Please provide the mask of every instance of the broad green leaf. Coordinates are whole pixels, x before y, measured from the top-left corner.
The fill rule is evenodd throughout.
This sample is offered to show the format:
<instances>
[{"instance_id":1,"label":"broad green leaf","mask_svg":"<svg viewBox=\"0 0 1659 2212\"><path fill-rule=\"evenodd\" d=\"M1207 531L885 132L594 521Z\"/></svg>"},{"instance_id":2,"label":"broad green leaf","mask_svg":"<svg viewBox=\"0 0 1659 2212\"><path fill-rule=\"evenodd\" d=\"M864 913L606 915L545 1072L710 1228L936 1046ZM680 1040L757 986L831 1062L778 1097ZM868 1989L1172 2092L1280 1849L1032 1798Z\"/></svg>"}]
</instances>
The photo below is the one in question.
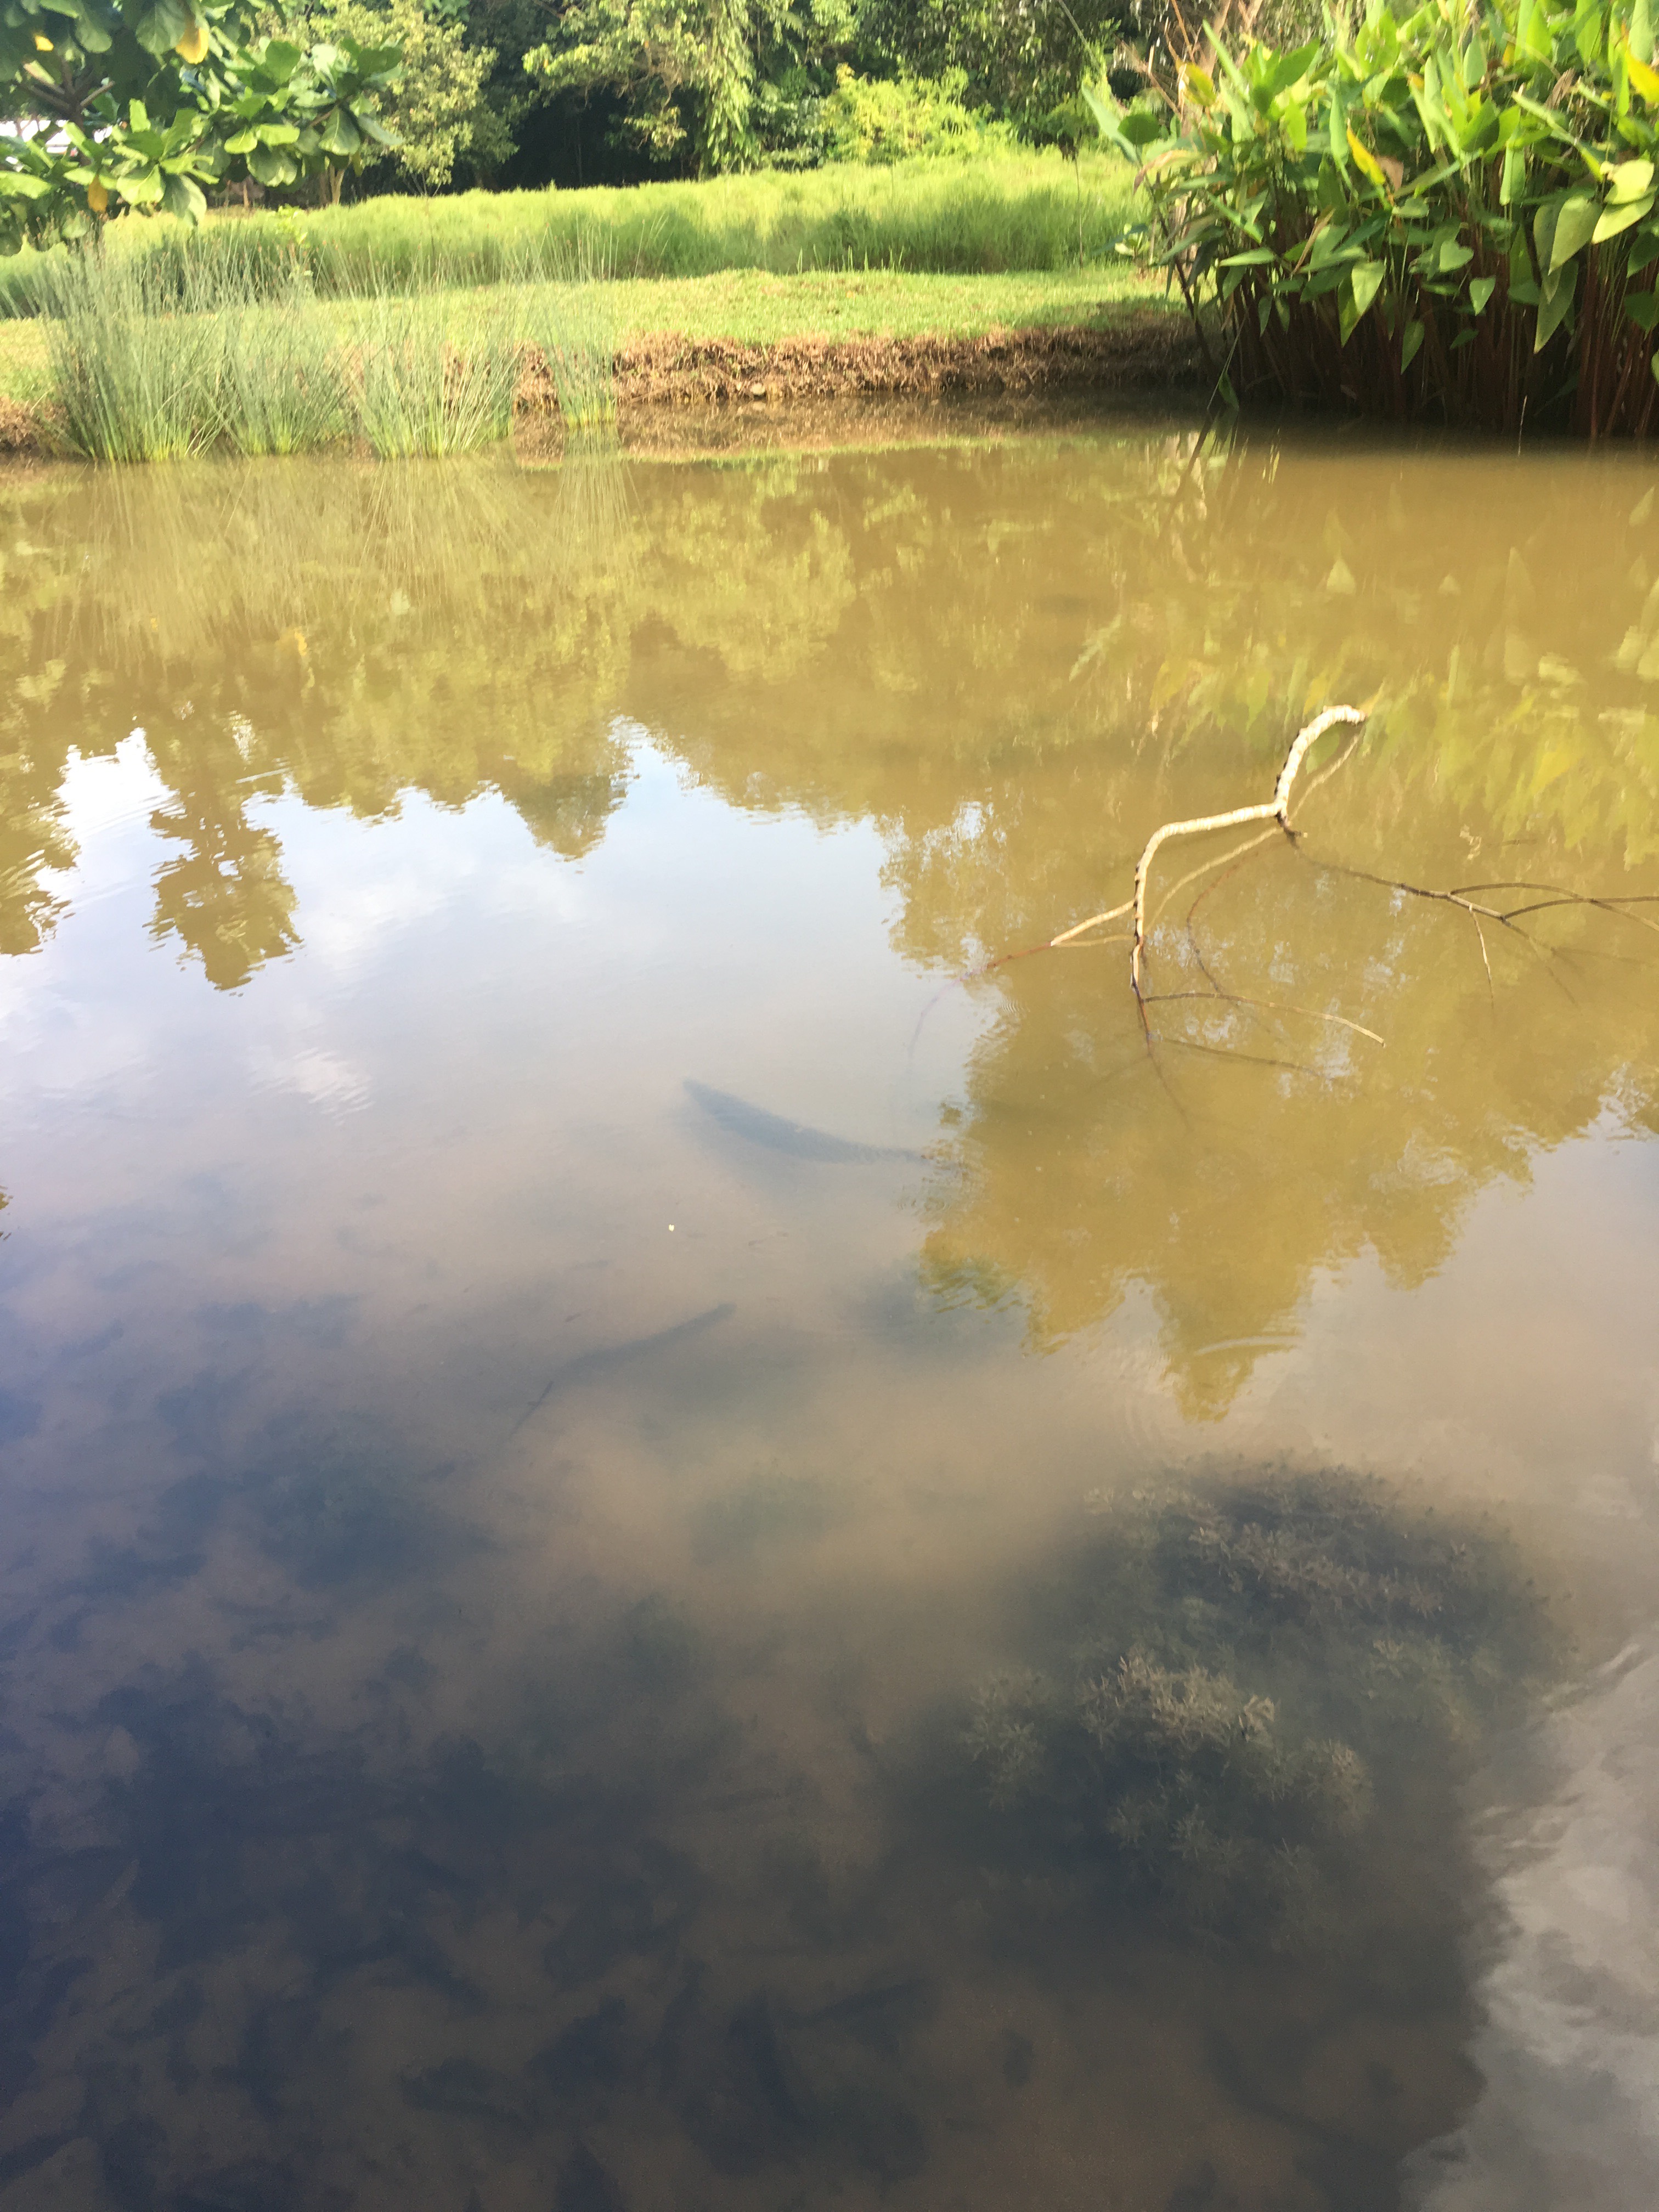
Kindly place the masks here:
<instances>
[{"instance_id":1,"label":"broad green leaf","mask_svg":"<svg viewBox=\"0 0 1659 2212\"><path fill-rule=\"evenodd\" d=\"M1547 62L1553 58L1553 43L1542 0L1523 0L1516 27L1516 42L1521 50L1536 60ZM1638 0L1638 4L1644 4L1646 0Z\"/></svg>"},{"instance_id":2,"label":"broad green leaf","mask_svg":"<svg viewBox=\"0 0 1659 2212\"><path fill-rule=\"evenodd\" d=\"M1579 193L1570 196L1559 208L1547 269L1552 275L1562 269L1591 240L1601 212L1597 204L1589 194Z\"/></svg>"},{"instance_id":3,"label":"broad green leaf","mask_svg":"<svg viewBox=\"0 0 1659 2212\"><path fill-rule=\"evenodd\" d=\"M1363 315L1373 302L1387 273L1385 263L1373 260L1360 263L1352 270L1352 283L1356 317Z\"/></svg>"},{"instance_id":4,"label":"broad green leaf","mask_svg":"<svg viewBox=\"0 0 1659 2212\"><path fill-rule=\"evenodd\" d=\"M1601 244L1632 227L1651 211L1655 203L1655 197L1651 193L1643 199L1627 205L1610 206L1602 212L1596 223L1592 236L1592 243Z\"/></svg>"},{"instance_id":5,"label":"broad green leaf","mask_svg":"<svg viewBox=\"0 0 1659 2212\"><path fill-rule=\"evenodd\" d=\"M292 182L298 173L296 166L283 149L259 145L247 157L248 169L256 180L268 186L280 186Z\"/></svg>"},{"instance_id":6,"label":"broad green leaf","mask_svg":"<svg viewBox=\"0 0 1659 2212\"><path fill-rule=\"evenodd\" d=\"M319 131L320 143L325 152L336 157L347 158L359 150L362 143L362 135L351 117L342 108L336 107L324 123ZM1269 250L1267 258L1273 258Z\"/></svg>"},{"instance_id":7,"label":"broad green leaf","mask_svg":"<svg viewBox=\"0 0 1659 2212\"><path fill-rule=\"evenodd\" d=\"M1552 274L1546 279L1538 311L1534 352L1541 351L1567 318L1572 307L1576 288L1577 269L1570 265Z\"/></svg>"},{"instance_id":8,"label":"broad green leaf","mask_svg":"<svg viewBox=\"0 0 1659 2212\"><path fill-rule=\"evenodd\" d=\"M1401 367L1402 374L1410 365L1422 344L1425 333L1425 325L1421 320L1414 319L1407 323L1402 334Z\"/></svg>"},{"instance_id":9,"label":"broad green leaf","mask_svg":"<svg viewBox=\"0 0 1659 2212\"><path fill-rule=\"evenodd\" d=\"M1651 334L1659 320L1659 295L1650 291L1626 296L1625 307L1627 318L1645 333Z\"/></svg>"},{"instance_id":10,"label":"broad green leaf","mask_svg":"<svg viewBox=\"0 0 1659 2212\"><path fill-rule=\"evenodd\" d=\"M1496 278L1492 276L1483 276L1472 281L1469 289L1469 301L1473 311L1477 316L1484 312L1496 288Z\"/></svg>"},{"instance_id":11,"label":"broad green leaf","mask_svg":"<svg viewBox=\"0 0 1659 2212\"><path fill-rule=\"evenodd\" d=\"M192 224L198 222L206 211L206 203L201 190L192 179L182 174L173 174L165 179L162 198L166 210L179 219Z\"/></svg>"},{"instance_id":12,"label":"broad green leaf","mask_svg":"<svg viewBox=\"0 0 1659 2212\"><path fill-rule=\"evenodd\" d=\"M1615 204L1635 201L1648 193L1652 186L1655 172L1655 162L1646 160L1631 160L1614 165L1607 172L1611 199Z\"/></svg>"},{"instance_id":13,"label":"broad green leaf","mask_svg":"<svg viewBox=\"0 0 1659 2212\"><path fill-rule=\"evenodd\" d=\"M137 15L131 28L139 45L158 59L169 54L191 29L192 19L189 9L181 0L152 0L152 4Z\"/></svg>"},{"instance_id":14,"label":"broad green leaf","mask_svg":"<svg viewBox=\"0 0 1659 2212\"><path fill-rule=\"evenodd\" d=\"M1455 240L1447 241L1440 248L1437 258L1438 268L1442 273L1450 273L1467 265L1474 258L1472 248Z\"/></svg>"},{"instance_id":15,"label":"broad green leaf","mask_svg":"<svg viewBox=\"0 0 1659 2212\"><path fill-rule=\"evenodd\" d=\"M155 204L162 198L163 181L160 170L153 165L147 165L114 179L116 188L121 197L131 204L139 205Z\"/></svg>"},{"instance_id":16,"label":"broad green leaf","mask_svg":"<svg viewBox=\"0 0 1659 2212\"><path fill-rule=\"evenodd\" d=\"M1631 54L1638 63L1651 65L1654 57L1654 41L1650 0L1634 0L1628 38Z\"/></svg>"}]
</instances>

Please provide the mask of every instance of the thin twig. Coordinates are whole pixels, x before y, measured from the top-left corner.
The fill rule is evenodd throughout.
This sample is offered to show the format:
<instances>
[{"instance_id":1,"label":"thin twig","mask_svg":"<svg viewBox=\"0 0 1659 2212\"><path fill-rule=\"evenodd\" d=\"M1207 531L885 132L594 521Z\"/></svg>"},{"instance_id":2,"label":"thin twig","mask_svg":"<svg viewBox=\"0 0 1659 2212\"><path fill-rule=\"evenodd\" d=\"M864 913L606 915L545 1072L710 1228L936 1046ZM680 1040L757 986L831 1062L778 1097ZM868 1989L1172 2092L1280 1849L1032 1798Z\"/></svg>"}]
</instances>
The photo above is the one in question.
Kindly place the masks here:
<instances>
[{"instance_id":1,"label":"thin twig","mask_svg":"<svg viewBox=\"0 0 1659 2212\"><path fill-rule=\"evenodd\" d=\"M1489 999L1494 1012L1496 1006L1493 980L1484 931L1480 915L1471 911L1470 917L1477 935L1489 990Z\"/></svg>"},{"instance_id":2,"label":"thin twig","mask_svg":"<svg viewBox=\"0 0 1659 2212\"><path fill-rule=\"evenodd\" d=\"M1386 1040L1375 1031L1347 1018L1287 1002L1262 1000L1227 991L1218 987L1212 991L1164 992L1147 994L1144 1003L1150 1005L1194 1000L1225 1005L1234 1005L1289 1013L1345 1027L1386 1048Z\"/></svg>"},{"instance_id":3,"label":"thin twig","mask_svg":"<svg viewBox=\"0 0 1659 2212\"><path fill-rule=\"evenodd\" d=\"M1179 1048L1235 1060L1315 1076L1317 1071L1304 1063L1241 1051L1230 1047L1214 1046L1188 1038L1171 1036L1161 1037L1161 1041Z\"/></svg>"}]
</instances>

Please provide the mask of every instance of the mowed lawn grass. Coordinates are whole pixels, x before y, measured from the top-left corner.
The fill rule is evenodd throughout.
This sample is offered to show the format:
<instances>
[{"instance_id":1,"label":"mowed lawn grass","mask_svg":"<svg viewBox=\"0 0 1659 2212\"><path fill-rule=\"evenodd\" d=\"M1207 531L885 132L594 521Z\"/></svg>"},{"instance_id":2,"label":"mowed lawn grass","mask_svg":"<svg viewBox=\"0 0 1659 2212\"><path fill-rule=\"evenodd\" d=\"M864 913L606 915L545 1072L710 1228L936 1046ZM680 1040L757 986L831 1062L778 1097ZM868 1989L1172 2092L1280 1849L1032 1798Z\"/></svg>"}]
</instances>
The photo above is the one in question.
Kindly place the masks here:
<instances>
[{"instance_id":1,"label":"mowed lawn grass","mask_svg":"<svg viewBox=\"0 0 1659 2212\"><path fill-rule=\"evenodd\" d=\"M815 271L791 276L741 269L695 278L621 279L594 288L610 315L616 343L665 334L767 345L793 338L976 337L993 329L1097 325L1113 321L1133 306L1164 304L1164 289L1137 275L1126 259L1092 268L981 276ZM27 405L48 397L50 382L46 325L35 318L0 320L0 394ZM504 288L490 286L431 295L428 307L462 345L469 322L501 303ZM369 307L343 300L318 305L348 336Z\"/></svg>"}]
</instances>

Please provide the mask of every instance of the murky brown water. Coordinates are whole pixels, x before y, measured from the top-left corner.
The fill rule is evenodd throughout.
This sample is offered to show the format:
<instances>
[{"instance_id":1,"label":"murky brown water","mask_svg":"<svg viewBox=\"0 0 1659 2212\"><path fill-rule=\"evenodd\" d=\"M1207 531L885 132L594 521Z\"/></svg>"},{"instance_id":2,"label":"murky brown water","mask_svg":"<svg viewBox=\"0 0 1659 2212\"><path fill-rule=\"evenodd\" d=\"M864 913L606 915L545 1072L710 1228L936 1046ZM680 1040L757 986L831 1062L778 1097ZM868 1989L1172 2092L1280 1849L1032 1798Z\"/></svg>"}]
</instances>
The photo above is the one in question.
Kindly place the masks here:
<instances>
[{"instance_id":1,"label":"murky brown water","mask_svg":"<svg viewBox=\"0 0 1659 2212\"><path fill-rule=\"evenodd\" d=\"M0 483L1 1314L0 2209L858 2207L1629 2212L1659 2187L1659 514L1646 462L1238 439L1145 426L713 463L35 475ZM1328 700L1376 700L1364 741L1314 757L1286 839L1170 843L1155 867L1144 1025L1121 941L985 966L1120 900L1158 823L1266 799L1297 722Z\"/></svg>"}]
</instances>

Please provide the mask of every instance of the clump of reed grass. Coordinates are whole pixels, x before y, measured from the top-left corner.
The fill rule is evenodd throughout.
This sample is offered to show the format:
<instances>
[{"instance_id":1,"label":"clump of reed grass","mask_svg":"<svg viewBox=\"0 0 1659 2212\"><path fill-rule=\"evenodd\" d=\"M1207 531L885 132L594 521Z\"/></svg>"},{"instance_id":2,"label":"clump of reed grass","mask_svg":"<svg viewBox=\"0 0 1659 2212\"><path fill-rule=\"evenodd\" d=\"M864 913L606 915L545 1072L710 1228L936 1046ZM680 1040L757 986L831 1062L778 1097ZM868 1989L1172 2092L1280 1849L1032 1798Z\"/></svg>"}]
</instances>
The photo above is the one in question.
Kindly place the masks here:
<instances>
[{"instance_id":1,"label":"clump of reed grass","mask_svg":"<svg viewBox=\"0 0 1659 2212\"><path fill-rule=\"evenodd\" d=\"M289 456L322 449L344 438L350 426L349 394L337 331L329 314L318 306L309 270L295 258L273 282L254 269L224 274L213 304L202 309L217 323L220 352L217 373L217 438L246 456Z\"/></svg>"},{"instance_id":2,"label":"clump of reed grass","mask_svg":"<svg viewBox=\"0 0 1659 2212\"><path fill-rule=\"evenodd\" d=\"M173 292L143 260L71 253L51 260L45 291L52 392L67 440L76 450L97 461L132 462L175 459L199 452L213 442L218 428L216 394L223 334L210 316L180 312Z\"/></svg>"},{"instance_id":3,"label":"clump of reed grass","mask_svg":"<svg viewBox=\"0 0 1659 2212\"><path fill-rule=\"evenodd\" d=\"M98 252L60 255L53 266L47 325L52 393L66 443L90 459L112 462L155 461L228 447L248 456L299 454L357 440L383 460L473 452L507 438L527 348L536 346L547 364L568 434L601 435L615 421L612 329L601 284L576 268L561 279L501 285L458 305L447 295L406 295L380 285L347 303L319 301L310 268L296 255L275 271L253 255L179 270L138 256Z\"/></svg>"},{"instance_id":4,"label":"clump of reed grass","mask_svg":"<svg viewBox=\"0 0 1659 2212\"><path fill-rule=\"evenodd\" d=\"M544 249L527 250L519 259L514 284L520 301L521 334L539 355L550 380L567 436L590 438L606 434L616 423L615 318L608 281L613 273L610 264L584 246L572 252L554 254Z\"/></svg>"},{"instance_id":5,"label":"clump of reed grass","mask_svg":"<svg viewBox=\"0 0 1659 2212\"><path fill-rule=\"evenodd\" d=\"M500 441L510 433L519 368L512 300L491 295L458 336L428 301L380 292L359 321L348 373L354 425L378 459L433 458L472 451Z\"/></svg>"}]
</instances>

